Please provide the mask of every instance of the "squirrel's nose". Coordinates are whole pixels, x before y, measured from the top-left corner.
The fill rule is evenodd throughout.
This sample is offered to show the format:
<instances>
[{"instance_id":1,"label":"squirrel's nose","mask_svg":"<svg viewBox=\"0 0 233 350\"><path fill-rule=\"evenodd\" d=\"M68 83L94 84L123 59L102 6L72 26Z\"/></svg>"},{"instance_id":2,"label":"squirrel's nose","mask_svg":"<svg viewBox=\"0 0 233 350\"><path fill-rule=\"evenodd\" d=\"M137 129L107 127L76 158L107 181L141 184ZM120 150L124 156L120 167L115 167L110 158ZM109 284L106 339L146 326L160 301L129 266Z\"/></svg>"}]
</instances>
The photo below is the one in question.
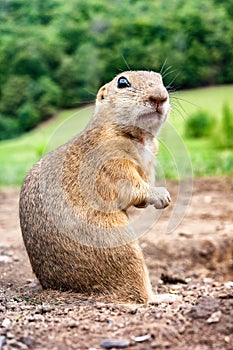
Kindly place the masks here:
<instances>
[{"instance_id":1,"label":"squirrel's nose","mask_svg":"<svg viewBox=\"0 0 233 350\"><path fill-rule=\"evenodd\" d=\"M151 93L148 98L149 101L152 107L153 106L156 110L156 111L160 113L163 109L163 105L168 99L168 95L166 91L162 91L158 93Z\"/></svg>"},{"instance_id":2,"label":"squirrel's nose","mask_svg":"<svg viewBox=\"0 0 233 350\"><path fill-rule=\"evenodd\" d=\"M155 96L151 95L150 97L149 95L149 101L153 104L157 105L162 104L167 101L168 97L164 95L165 96Z\"/></svg>"}]
</instances>

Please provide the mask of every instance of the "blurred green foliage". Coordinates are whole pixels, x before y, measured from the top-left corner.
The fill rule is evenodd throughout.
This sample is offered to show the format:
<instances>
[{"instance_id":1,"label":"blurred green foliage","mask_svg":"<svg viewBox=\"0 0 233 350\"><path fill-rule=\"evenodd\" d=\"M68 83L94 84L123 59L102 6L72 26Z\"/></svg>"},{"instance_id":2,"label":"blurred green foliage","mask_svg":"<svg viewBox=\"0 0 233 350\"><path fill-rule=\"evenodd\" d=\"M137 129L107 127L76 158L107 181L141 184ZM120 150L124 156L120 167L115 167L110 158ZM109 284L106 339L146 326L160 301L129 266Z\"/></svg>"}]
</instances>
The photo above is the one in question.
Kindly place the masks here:
<instances>
[{"instance_id":1,"label":"blurred green foliage","mask_svg":"<svg viewBox=\"0 0 233 350\"><path fill-rule=\"evenodd\" d=\"M223 146L227 148L232 148L233 146L233 112L230 108L228 104L224 104L223 109L222 129L223 135Z\"/></svg>"},{"instance_id":2,"label":"blurred green foliage","mask_svg":"<svg viewBox=\"0 0 233 350\"><path fill-rule=\"evenodd\" d=\"M58 107L72 107L93 99L99 86L108 81L118 72L127 69L124 58L131 69L147 69L159 71L166 60L163 72L165 83L170 89L174 78L176 87L184 88L233 82L233 28L232 24L233 12L233 0L198 0L173 0L169 1L157 0L134 1L130 0L107 2L103 0L76 0L72 1L60 0L0 0L0 34L1 38L0 51L0 139L12 137L32 128L41 121L51 116Z\"/></svg>"},{"instance_id":3,"label":"blurred green foliage","mask_svg":"<svg viewBox=\"0 0 233 350\"><path fill-rule=\"evenodd\" d=\"M185 136L188 137L198 138L210 135L216 122L212 116L210 115L208 111L202 110L198 110L187 118L185 125Z\"/></svg>"},{"instance_id":4,"label":"blurred green foliage","mask_svg":"<svg viewBox=\"0 0 233 350\"><path fill-rule=\"evenodd\" d=\"M233 111L230 107L228 103L224 103L222 109L222 116L218 124L218 126L215 130L212 136L213 144L215 147L220 148L230 149L233 148Z\"/></svg>"}]
</instances>

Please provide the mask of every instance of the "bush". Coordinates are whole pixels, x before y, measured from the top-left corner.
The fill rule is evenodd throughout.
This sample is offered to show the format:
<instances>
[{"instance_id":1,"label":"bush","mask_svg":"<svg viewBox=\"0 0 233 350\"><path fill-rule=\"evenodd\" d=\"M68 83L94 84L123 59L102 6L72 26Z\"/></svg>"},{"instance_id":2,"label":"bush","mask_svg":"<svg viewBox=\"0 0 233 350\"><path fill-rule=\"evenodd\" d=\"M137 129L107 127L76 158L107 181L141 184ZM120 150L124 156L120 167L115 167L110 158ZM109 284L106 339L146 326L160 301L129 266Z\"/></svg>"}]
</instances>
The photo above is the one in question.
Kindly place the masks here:
<instances>
[{"instance_id":1,"label":"bush","mask_svg":"<svg viewBox=\"0 0 233 350\"><path fill-rule=\"evenodd\" d=\"M18 75L28 75L34 79L38 79L42 75L47 73L45 61L42 55L43 55L41 47L42 47L42 39L40 35L36 36L32 36L27 38L19 38L17 44L15 48L15 54L11 62L12 72ZM32 31L34 31L34 27L32 27Z\"/></svg>"},{"instance_id":2,"label":"bush","mask_svg":"<svg viewBox=\"0 0 233 350\"><path fill-rule=\"evenodd\" d=\"M52 81L49 77L43 76L38 80L38 82L36 86L33 98L35 102L37 108L40 114L42 120L46 119L54 114L60 104L61 92L61 91L58 85Z\"/></svg>"},{"instance_id":3,"label":"bush","mask_svg":"<svg viewBox=\"0 0 233 350\"><path fill-rule=\"evenodd\" d=\"M28 131L30 130L38 124L40 120L40 115L33 103L27 102L29 103L25 103L19 110L17 115L19 123L20 129L23 131Z\"/></svg>"},{"instance_id":4,"label":"bush","mask_svg":"<svg viewBox=\"0 0 233 350\"><path fill-rule=\"evenodd\" d=\"M0 112L6 117L1 117L1 139L13 137L20 131L22 132L27 131L33 128L41 121L53 115L57 109L60 103L61 94L61 90L57 84L53 82L53 80L43 75L38 81L34 80L27 76L14 76L13 74L2 88L2 93L0 105ZM15 118L15 122L11 121Z\"/></svg>"},{"instance_id":5,"label":"bush","mask_svg":"<svg viewBox=\"0 0 233 350\"><path fill-rule=\"evenodd\" d=\"M0 140L2 140L15 137L19 135L20 133L19 123L18 120L6 117L5 116L0 114Z\"/></svg>"},{"instance_id":6,"label":"bush","mask_svg":"<svg viewBox=\"0 0 233 350\"><path fill-rule=\"evenodd\" d=\"M228 104L224 104L223 109L222 127L222 131L224 136L224 141L225 147L233 147L233 111L230 110L230 108Z\"/></svg>"},{"instance_id":7,"label":"bush","mask_svg":"<svg viewBox=\"0 0 233 350\"><path fill-rule=\"evenodd\" d=\"M7 81L6 84L3 85L2 90L2 96L0 106L0 112L7 116L11 118L16 117L18 109L24 103L29 99L30 99L31 83L31 79L27 76L16 76L12 75Z\"/></svg>"},{"instance_id":8,"label":"bush","mask_svg":"<svg viewBox=\"0 0 233 350\"><path fill-rule=\"evenodd\" d=\"M214 137L213 138L213 144L218 148L233 148L233 112L230 108L228 104L225 103L223 106L222 113L222 117L221 122L218 129L215 133Z\"/></svg>"},{"instance_id":9,"label":"bush","mask_svg":"<svg viewBox=\"0 0 233 350\"><path fill-rule=\"evenodd\" d=\"M214 123L215 125L215 121L206 111L202 110L199 110L191 115L187 120L185 124L185 135L188 137L194 138L198 138L210 135L213 129Z\"/></svg>"}]
</instances>

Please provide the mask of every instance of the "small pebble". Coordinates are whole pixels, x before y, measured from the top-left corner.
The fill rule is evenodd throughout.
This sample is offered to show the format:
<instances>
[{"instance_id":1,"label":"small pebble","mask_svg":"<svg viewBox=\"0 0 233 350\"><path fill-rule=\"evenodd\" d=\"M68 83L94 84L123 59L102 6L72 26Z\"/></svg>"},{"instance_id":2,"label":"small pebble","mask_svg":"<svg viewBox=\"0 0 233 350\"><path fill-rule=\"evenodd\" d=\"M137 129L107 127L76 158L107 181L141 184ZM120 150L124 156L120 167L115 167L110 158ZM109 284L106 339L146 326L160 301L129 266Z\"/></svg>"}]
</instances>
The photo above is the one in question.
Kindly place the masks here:
<instances>
[{"instance_id":1,"label":"small pebble","mask_svg":"<svg viewBox=\"0 0 233 350\"><path fill-rule=\"evenodd\" d=\"M230 343L230 337L229 336L225 336L224 341L228 343Z\"/></svg>"},{"instance_id":2,"label":"small pebble","mask_svg":"<svg viewBox=\"0 0 233 350\"><path fill-rule=\"evenodd\" d=\"M20 342L24 343L25 345L29 346L33 345L34 341L32 338L28 337L21 337L20 340Z\"/></svg>"},{"instance_id":3,"label":"small pebble","mask_svg":"<svg viewBox=\"0 0 233 350\"><path fill-rule=\"evenodd\" d=\"M6 344L6 337L4 336L0 336L0 345L1 347Z\"/></svg>"},{"instance_id":4,"label":"small pebble","mask_svg":"<svg viewBox=\"0 0 233 350\"><path fill-rule=\"evenodd\" d=\"M45 304L43 304L42 307L41 312L42 310L42 313L52 312L50 311L54 310L54 306L49 305Z\"/></svg>"},{"instance_id":5,"label":"small pebble","mask_svg":"<svg viewBox=\"0 0 233 350\"><path fill-rule=\"evenodd\" d=\"M10 256L6 255L0 255L0 264L1 262L4 263L8 263L12 262L12 258Z\"/></svg>"},{"instance_id":6,"label":"small pebble","mask_svg":"<svg viewBox=\"0 0 233 350\"><path fill-rule=\"evenodd\" d=\"M150 334L146 334L146 335L134 337L133 335L132 340L134 340L136 342L143 342L151 339L151 335Z\"/></svg>"},{"instance_id":7,"label":"small pebble","mask_svg":"<svg viewBox=\"0 0 233 350\"><path fill-rule=\"evenodd\" d=\"M11 320L7 318L5 318L2 322L2 327L6 328L10 326L11 324Z\"/></svg>"},{"instance_id":8,"label":"small pebble","mask_svg":"<svg viewBox=\"0 0 233 350\"><path fill-rule=\"evenodd\" d=\"M212 283L213 281L213 279L208 277L204 277L206 278L203 278L203 283L208 284Z\"/></svg>"},{"instance_id":9,"label":"small pebble","mask_svg":"<svg viewBox=\"0 0 233 350\"><path fill-rule=\"evenodd\" d=\"M27 278L25 282L25 283L29 284L33 282L33 279L29 278Z\"/></svg>"},{"instance_id":10,"label":"small pebble","mask_svg":"<svg viewBox=\"0 0 233 350\"><path fill-rule=\"evenodd\" d=\"M29 283L28 286L29 287L33 288L37 286L37 283L35 282L31 282L33 283Z\"/></svg>"},{"instance_id":11,"label":"small pebble","mask_svg":"<svg viewBox=\"0 0 233 350\"><path fill-rule=\"evenodd\" d=\"M220 321L222 314L222 313L219 309L219 311L212 313L212 315L208 318L206 322L209 323L216 323Z\"/></svg>"},{"instance_id":12,"label":"small pebble","mask_svg":"<svg viewBox=\"0 0 233 350\"><path fill-rule=\"evenodd\" d=\"M7 334L6 334L8 339L13 339L15 337L13 333L8 332Z\"/></svg>"},{"instance_id":13,"label":"small pebble","mask_svg":"<svg viewBox=\"0 0 233 350\"><path fill-rule=\"evenodd\" d=\"M181 325L178 329L179 334L183 334L185 332L186 328L183 324L182 327Z\"/></svg>"},{"instance_id":14,"label":"small pebble","mask_svg":"<svg viewBox=\"0 0 233 350\"><path fill-rule=\"evenodd\" d=\"M15 349L28 350L28 346L23 343L17 341L16 339L12 339L13 340L9 340L7 343L8 347L8 349Z\"/></svg>"},{"instance_id":15,"label":"small pebble","mask_svg":"<svg viewBox=\"0 0 233 350\"><path fill-rule=\"evenodd\" d=\"M193 279L189 277L185 279L186 283L190 283L192 280Z\"/></svg>"},{"instance_id":16,"label":"small pebble","mask_svg":"<svg viewBox=\"0 0 233 350\"><path fill-rule=\"evenodd\" d=\"M171 294L167 293L168 294L158 294L154 296L152 304L171 304L175 302L181 302L182 300L182 296L180 295L175 294Z\"/></svg>"},{"instance_id":17,"label":"small pebble","mask_svg":"<svg viewBox=\"0 0 233 350\"><path fill-rule=\"evenodd\" d=\"M225 283L224 282L224 286L227 288L232 288L233 286L233 281L229 281Z\"/></svg>"},{"instance_id":18,"label":"small pebble","mask_svg":"<svg viewBox=\"0 0 233 350\"><path fill-rule=\"evenodd\" d=\"M106 339L101 342L101 347L108 349L114 348L119 349L128 347L130 345L130 341L126 339L118 339L120 340L112 339Z\"/></svg>"},{"instance_id":19,"label":"small pebble","mask_svg":"<svg viewBox=\"0 0 233 350\"><path fill-rule=\"evenodd\" d=\"M72 321L68 322L67 327L70 328L75 328L79 326L79 322L74 320L70 320Z\"/></svg>"},{"instance_id":20,"label":"small pebble","mask_svg":"<svg viewBox=\"0 0 233 350\"><path fill-rule=\"evenodd\" d=\"M186 231L186 232L181 231L180 233L179 231L179 236L186 238L192 238L193 237L193 233L191 232Z\"/></svg>"},{"instance_id":21,"label":"small pebble","mask_svg":"<svg viewBox=\"0 0 233 350\"><path fill-rule=\"evenodd\" d=\"M208 195L204 197L204 202L207 204L211 203L212 199L212 196L208 196Z\"/></svg>"}]
</instances>

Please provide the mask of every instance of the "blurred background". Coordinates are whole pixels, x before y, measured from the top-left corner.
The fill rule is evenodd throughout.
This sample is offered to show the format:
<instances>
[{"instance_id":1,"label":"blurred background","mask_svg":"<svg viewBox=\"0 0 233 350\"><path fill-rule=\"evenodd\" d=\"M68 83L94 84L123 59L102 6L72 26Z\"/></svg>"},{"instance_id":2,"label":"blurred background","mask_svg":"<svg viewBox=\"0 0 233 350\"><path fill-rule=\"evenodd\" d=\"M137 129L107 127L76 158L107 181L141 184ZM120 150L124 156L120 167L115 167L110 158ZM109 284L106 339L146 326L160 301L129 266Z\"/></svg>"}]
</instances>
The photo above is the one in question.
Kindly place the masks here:
<instances>
[{"instance_id":1,"label":"blurred background","mask_svg":"<svg viewBox=\"0 0 233 350\"><path fill-rule=\"evenodd\" d=\"M94 108L82 108L94 102L97 89L120 72L129 69L135 70L139 69L161 71L165 84L170 92L173 111L170 119L176 131L184 141L190 155L195 176L233 174L233 61L233 0L175 0L113 1L95 0L1 0L0 7L0 185L20 185L29 167L42 156L57 127L63 125L58 133L61 137L55 146L63 142L84 128ZM166 177L177 178L173 157L166 147L166 128L161 135L160 163L170 164L165 171ZM78 116L69 127L65 127L64 121L74 115Z\"/></svg>"}]
</instances>

